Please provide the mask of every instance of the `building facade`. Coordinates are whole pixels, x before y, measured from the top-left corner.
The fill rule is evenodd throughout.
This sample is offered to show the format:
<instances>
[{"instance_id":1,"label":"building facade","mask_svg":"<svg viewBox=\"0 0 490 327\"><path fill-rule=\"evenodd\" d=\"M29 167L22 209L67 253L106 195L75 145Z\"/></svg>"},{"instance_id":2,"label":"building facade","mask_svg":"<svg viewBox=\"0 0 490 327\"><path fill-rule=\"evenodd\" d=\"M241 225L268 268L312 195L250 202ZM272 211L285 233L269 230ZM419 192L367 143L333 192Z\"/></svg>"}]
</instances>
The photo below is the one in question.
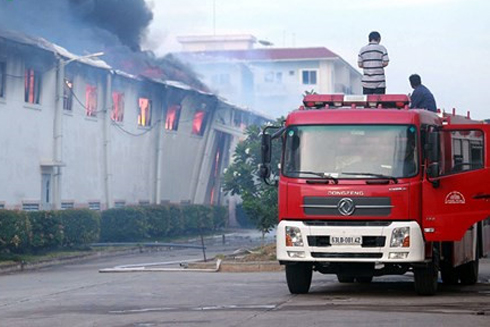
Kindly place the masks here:
<instances>
[{"instance_id":1,"label":"building facade","mask_svg":"<svg viewBox=\"0 0 490 327\"><path fill-rule=\"evenodd\" d=\"M222 171L229 163L231 153L247 125L264 123L266 118L249 110L232 105L214 94L198 90L180 82L155 79L132 75L114 69L103 61L90 56L75 56L64 49L45 40L0 30L0 186L0 208L35 210L87 207L96 210L139 204L177 203L222 204L220 179Z\"/></svg>"},{"instance_id":2,"label":"building facade","mask_svg":"<svg viewBox=\"0 0 490 327\"><path fill-rule=\"evenodd\" d=\"M189 36L179 38L184 51L174 54L180 59L191 64L202 77L206 84L222 96L238 104L252 108L276 117L295 109L300 105L305 92L356 94L362 94L361 73L355 69L338 55L324 47L294 48L254 48L250 45L256 42L256 38L239 35L236 40L231 36ZM216 39L221 41L221 49L216 49Z\"/></svg>"}]
</instances>

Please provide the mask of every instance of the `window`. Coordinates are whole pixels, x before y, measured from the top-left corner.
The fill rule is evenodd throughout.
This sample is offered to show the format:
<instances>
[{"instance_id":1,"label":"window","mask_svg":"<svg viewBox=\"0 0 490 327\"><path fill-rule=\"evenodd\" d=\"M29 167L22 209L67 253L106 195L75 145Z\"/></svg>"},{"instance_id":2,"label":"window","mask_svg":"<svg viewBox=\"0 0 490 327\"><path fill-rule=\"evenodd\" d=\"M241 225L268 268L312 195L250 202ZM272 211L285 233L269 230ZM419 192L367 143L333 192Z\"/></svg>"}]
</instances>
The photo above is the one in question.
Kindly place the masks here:
<instances>
[{"instance_id":1,"label":"window","mask_svg":"<svg viewBox=\"0 0 490 327\"><path fill-rule=\"evenodd\" d=\"M148 206L150 205L150 201L146 200L140 200L139 203L140 206Z\"/></svg>"},{"instance_id":2,"label":"window","mask_svg":"<svg viewBox=\"0 0 490 327\"><path fill-rule=\"evenodd\" d=\"M150 126L151 124L151 109L152 103L150 99L146 98L140 97L138 101L139 108L138 119L138 125L141 126Z\"/></svg>"},{"instance_id":3,"label":"window","mask_svg":"<svg viewBox=\"0 0 490 327\"><path fill-rule=\"evenodd\" d=\"M114 204L114 208L121 208L125 207L126 203L125 201L115 201Z\"/></svg>"},{"instance_id":4,"label":"window","mask_svg":"<svg viewBox=\"0 0 490 327\"><path fill-rule=\"evenodd\" d=\"M92 202L89 202L89 209L92 210L98 210L96 211L100 210L100 202L96 201Z\"/></svg>"},{"instance_id":5,"label":"window","mask_svg":"<svg viewBox=\"0 0 490 327\"><path fill-rule=\"evenodd\" d=\"M309 85L313 85L317 84L317 71L315 70L304 70L306 71L302 71L302 84Z\"/></svg>"},{"instance_id":6,"label":"window","mask_svg":"<svg viewBox=\"0 0 490 327\"><path fill-rule=\"evenodd\" d=\"M281 84L282 82L282 72L275 72L269 71L271 72L267 72L264 77L264 82L267 83L272 83Z\"/></svg>"},{"instance_id":7,"label":"window","mask_svg":"<svg viewBox=\"0 0 490 327\"><path fill-rule=\"evenodd\" d=\"M22 210L27 211L38 211L39 209L39 203L23 203L22 206Z\"/></svg>"},{"instance_id":8,"label":"window","mask_svg":"<svg viewBox=\"0 0 490 327\"><path fill-rule=\"evenodd\" d=\"M170 130L177 131L178 129L179 121L181 110L181 106L179 105L173 105L168 108L166 118L165 124L165 128L166 130Z\"/></svg>"},{"instance_id":9,"label":"window","mask_svg":"<svg viewBox=\"0 0 490 327\"><path fill-rule=\"evenodd\" d=\"M90 117L94 117L96 116L97 108L97 87L93 85L87 84L86 87L86 115Z\"/></svg>"},{"instance_id":10,"label":"window","mask_svg":"<svg viewBox=\"0 0 490 327\"><path fill-rule=\"evenodd\" d=\"M124 93L120 92L113 92L112 95L112 106L111 119L116 122L123 122L124 114Z\"/></svg>"},{"instance_id":11,"label":"window","mask_svg":"<svg viewBox=\"0 0 490 327\"><path fill-rule=\"evenodd\" d=\"M72 201L68 202L62 202L61 205L61 210L73 209L74 207L74 202Z\"/></svg>"},{"instance_id":12,"label":"window","mask_svg":"<svg viewBox=\"0 0 490 327\"><path fill-rule=\"evenodd\" d=\"M38 104L40 103L41 81L41 76L40 72L29 67L25 71L25 103Z\"/></svg>"},{"instance_id":13,"label":"window","mask_svg":"<svg viewBox=\"0 0 490 327\"><path fill-rule=\"evenodd\" d=\"M451 143L451 161L444 166L451 169L445 173L455 173L463 171L473 170L483 168L483 133L479 131L476 130L472 131L450 131Z\"/></svg>"},{"instance_id":14,"label":"window","mask_svg":"<svg viewBox=\"0 0 490 327\"><path fill-rule=\"evenodd\" d=\"M63 109L66 110L70 111L72 110L73 100L73 83L71 80L65 79L65 83L63 93Z\"/></svg>"},{"instance_id":15,"label":"window","mask_svg":"<svg viewBox=\"0 0 490 327\"><path fill-rule=\"evenodd\" d=\"M207 120L207 113L204 111L200 110L195 112L192 127L192 134L198 135L201 136L204 134L206 126Z\"/></svg>"},{"instance_id":16,"label":"window","mask_svg":"<svg viewBox=\"0 0 490 327\"><path fill-rule=\"evenodd\" d=\"M284 156L282 168L284 175L297 178L315 178L314 172L320 172L335 178L347 179L368 178L377 175L392 176L398 178L414 176L419 172L417 130L413 125L324 125L320 126L310 125L308 126L292 126L288 128L285 134Z\"/></svg>"},{"instance_id":17,"label":"window","mask_svg":"<svg viewBox=\"0 0 490 327\"><path fill-rule=\"evenodd\" d=\"M4 203L0 203L0 209L5 209L5 204Z\"/></svg>"},{"instance_id":18,"label":"window","mask_svg":"<svg viewBox=\"0 0 490 327\"><path fill-rule=\"evenodd\" d=\"M4 62L0 62L0 98L6 97L5 96L5 91L6 73L6 65Z\"/></svg>"}]
</instances>

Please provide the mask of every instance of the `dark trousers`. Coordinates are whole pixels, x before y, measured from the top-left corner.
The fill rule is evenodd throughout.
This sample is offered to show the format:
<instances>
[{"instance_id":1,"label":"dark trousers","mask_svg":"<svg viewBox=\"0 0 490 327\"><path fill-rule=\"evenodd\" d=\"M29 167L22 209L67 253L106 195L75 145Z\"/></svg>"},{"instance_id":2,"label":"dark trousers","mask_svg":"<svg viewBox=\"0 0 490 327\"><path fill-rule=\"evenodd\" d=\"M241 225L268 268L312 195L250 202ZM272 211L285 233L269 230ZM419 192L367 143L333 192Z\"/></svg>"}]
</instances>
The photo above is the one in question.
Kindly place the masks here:
<instances>
[{"instance_id":1,"label":"dark trousers","mask_svg":"<svg viewBox=\"0 0 490 327\"><path fill-rule=\"evenodd\" d=\"M368 94L385 94L386 90L386 88L367 88L363 87L363 94L367 95Z\"/></svg>"}]
</instances>

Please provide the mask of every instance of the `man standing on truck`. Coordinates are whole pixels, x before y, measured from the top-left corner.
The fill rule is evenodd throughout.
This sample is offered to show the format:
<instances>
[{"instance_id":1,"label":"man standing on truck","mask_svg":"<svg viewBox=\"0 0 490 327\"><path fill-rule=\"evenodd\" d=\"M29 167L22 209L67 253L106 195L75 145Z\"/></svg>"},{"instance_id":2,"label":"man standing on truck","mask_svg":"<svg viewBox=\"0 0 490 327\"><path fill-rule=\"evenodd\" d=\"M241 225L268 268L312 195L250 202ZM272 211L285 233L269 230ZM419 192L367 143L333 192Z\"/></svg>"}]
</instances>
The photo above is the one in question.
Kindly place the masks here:
<instances>
[{"instance_id":1,"label":"man standing on truck","mask_svg":"<svg viewBox=\"0 0 490 327\"><path fill-rule=\"evenodd\" d=\"M417 74L412 74L409 78L410 83L414 91L411 96L410 108L422 109L426 109L430 111L437 112L437 109L435 99L433 95L428 88L424 86L421 82L421 77Z\"/></svg>"},{"instance_id":2,"label":"man standing on truck","mask_svg":"<svg viewBox=\"0 0 490 327\"><path fill-rule=\"evenodd\" d=\"M386 85L384 69L389 63L389 57L386 48L382 45L380 45L381 38L380 33L374 31L369 34L369 44L360 49L358 57L358 66L363 69L364 74L362 80L363 94L385 94L386 89Z\"/></svg>"}]
</instances>

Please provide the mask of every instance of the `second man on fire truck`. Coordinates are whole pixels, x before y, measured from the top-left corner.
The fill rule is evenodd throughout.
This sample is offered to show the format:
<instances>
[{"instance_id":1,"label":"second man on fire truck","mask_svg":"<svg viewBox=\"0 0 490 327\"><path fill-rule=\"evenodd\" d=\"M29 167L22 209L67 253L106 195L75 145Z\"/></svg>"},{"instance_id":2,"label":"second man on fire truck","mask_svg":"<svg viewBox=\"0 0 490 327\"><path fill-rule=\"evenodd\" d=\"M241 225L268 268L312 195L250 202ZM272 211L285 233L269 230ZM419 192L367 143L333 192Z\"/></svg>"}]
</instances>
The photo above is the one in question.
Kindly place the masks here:
<instances>
[{"instance_id":1,"label":"second man on fire truck","mask_svg":"<svg viewBox=\"0 0 490 327\"><path fill-rule=\"evenodd\" d=\"M363 69L364 74L362 80L363 94L385 94L386 88L384 69L389 63L389 57L386 48L382 45L380 45L381 37L379 33L374 31L369 34L369 44L360 49L358 57L358 66Z\"/></svg>"},{"instance_id":2,"label":"second man on fire truck","mask_svg":"<svg viewBox=\"0 0 490 327\"><path fill-rule=\"evenodd\" d=\"M414 90L410 98L411 103L410 104L410 108L421 109L426 109L433 112L437 112L437 109L435 99L433 95L428 88L424 86L421 82L421 78L418 74L414 74L409 77L410 84Z\"/></svg>"}]
</instances>

